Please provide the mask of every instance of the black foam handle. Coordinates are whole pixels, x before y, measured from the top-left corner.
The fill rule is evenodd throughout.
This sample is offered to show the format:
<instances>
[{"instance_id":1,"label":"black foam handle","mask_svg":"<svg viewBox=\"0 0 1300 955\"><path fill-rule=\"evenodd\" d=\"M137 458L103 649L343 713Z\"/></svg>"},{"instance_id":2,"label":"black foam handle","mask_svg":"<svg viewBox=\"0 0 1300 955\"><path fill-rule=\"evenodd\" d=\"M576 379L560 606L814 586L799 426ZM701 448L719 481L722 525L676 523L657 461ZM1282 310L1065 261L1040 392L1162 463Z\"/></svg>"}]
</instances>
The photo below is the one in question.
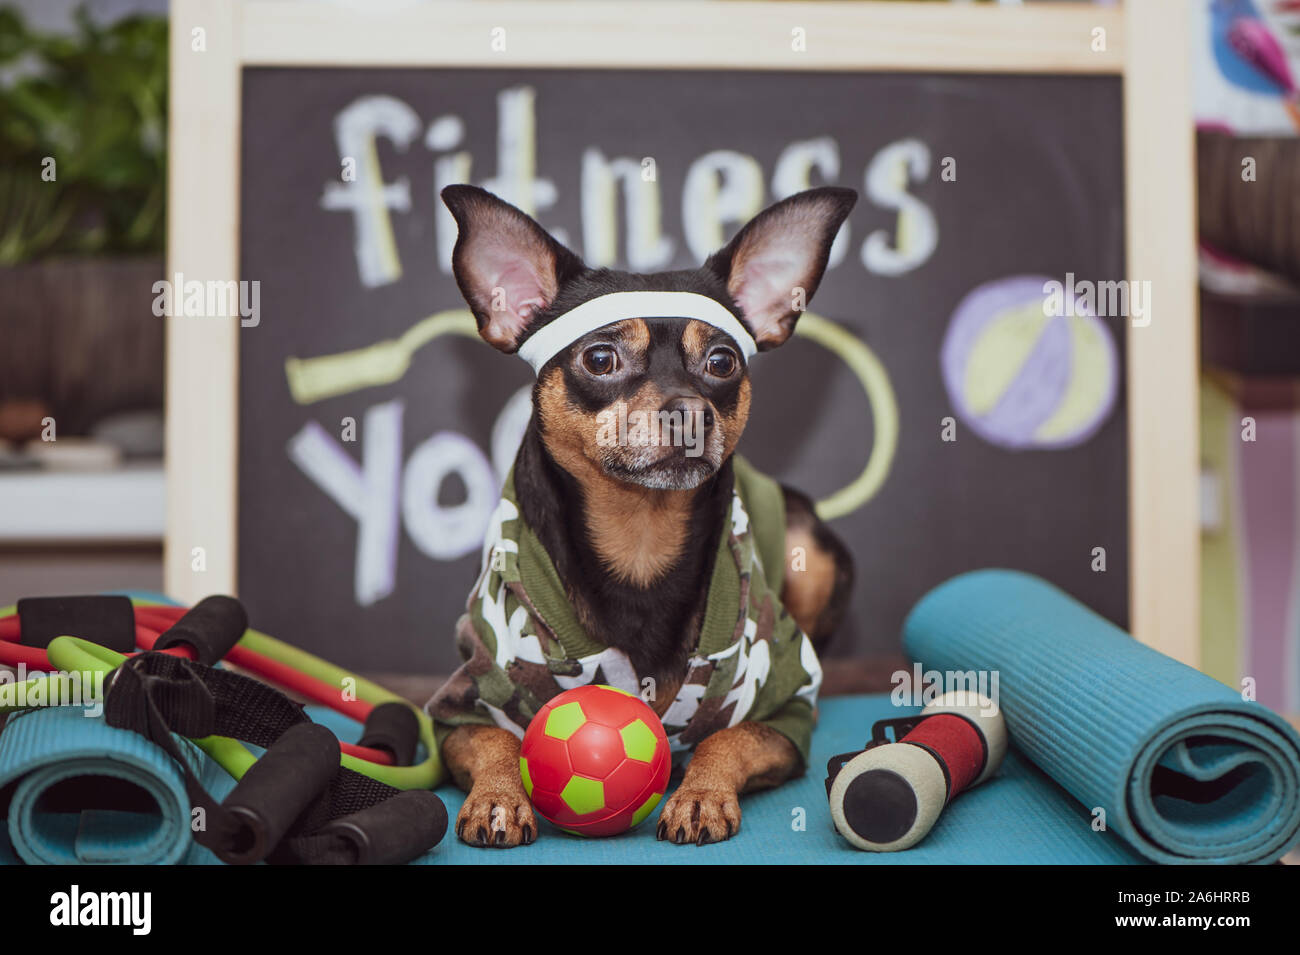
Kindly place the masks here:
<instances>
[{"instance_id":1,"label":"black foam handle","mask_svg":"<svg viewBox=\"0 0 1300 955\"><path fill-rule=\"evenodd\" d=\"M240 830L227 845L215 850L218 857L229 864L248 864L260 861L268 855L307 806L322 793L340 767L340 748L335 735L319 723L304 722L292 726L280 736L245 774L222 804L240 824Z\"/></svg>"},{"instance_id":2,"label":"black foam handle","mask_svg":"<svg viewBox=\"0 0 1300 955\"><path fill-rule=\"evenodd\" d=\"M403 766L413 765L419 738L419 724L412 705L397 701L391 701L374 707L366 721L359 745L384 750L393 755L396 765Z\"/></svg>"},{"instance_id":3,"label":"black foam handle","mask_svg":"<svg viewBox=\"0 0 1300 955\"><path fill-rule=\"evenodd\" d=\"M57 636L74 636L128 655L135 651L135 630L134 611L130 599L124 596L71 596L22 598L17 603L21 645L43 649Z\"/></svg>"},{"instance_id":4,"label":"black foam handle","mask_svg":"<svg viewBox=\"0 0 1300 955\"><path fill-rule=\"evenodd\" d=\"M160 651L179 644L187 644L194 648L201 663L211 666L219 662L240 639L248 627L248 616L241 602L232 597L216 595L205 598L193 607L158 638L153 649Z\"/></svg>"},{"instance_id":5,"label":"black foam handle","mask_svg":"<svg viewBox=\"0 0 1300 955\"><path fill-rule=\"evenodd\" d=\"M446 833L448 821L446 807L436 794L428 790L407 790L364 810L333 820L320 830L320 834L336 835L351 845L356 865L382 865L403 864L417 858L438 844Z\"/></svg>"}]
</instances>

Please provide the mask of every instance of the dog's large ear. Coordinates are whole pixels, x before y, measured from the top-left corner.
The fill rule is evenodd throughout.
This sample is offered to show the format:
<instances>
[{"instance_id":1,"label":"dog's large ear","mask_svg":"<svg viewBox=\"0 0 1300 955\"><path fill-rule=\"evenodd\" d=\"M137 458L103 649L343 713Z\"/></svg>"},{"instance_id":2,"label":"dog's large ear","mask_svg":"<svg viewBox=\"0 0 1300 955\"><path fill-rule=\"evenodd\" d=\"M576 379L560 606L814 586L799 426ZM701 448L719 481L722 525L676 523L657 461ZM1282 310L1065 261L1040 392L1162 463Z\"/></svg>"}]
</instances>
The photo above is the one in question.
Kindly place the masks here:
<instances>
[{"instance_id":1,"label":"dog's large ear","mask_svg":"<svg viewBox=\"0 0 1300 955\"><path fill-rule=\"evenodd\" d=\"M854 189L823 187L798 193L766 209L747 224L726 247L709 258L705 265L725 281L729 292L741 309L744 320L754 335L760 351L776 347L789 338L802 311L820 283L834 238L858 198Z\"/></svg>"},{"instance_id":2,"label":"dog's large ear","mask_svg":"<svg viewBox=\"0 0 1300 955\"><path fill-rule=\"evenodd\" d=\"M507 354L515 352L530 329L533 317L552 303L563 281L583 268L581 260L552 237L528 215L479 187L455 184L442 190L441 196L458 225L458 236L453 253L453 271L457 282L476 319L479 331L486 341Z\"/></svg>"}]
</instances>

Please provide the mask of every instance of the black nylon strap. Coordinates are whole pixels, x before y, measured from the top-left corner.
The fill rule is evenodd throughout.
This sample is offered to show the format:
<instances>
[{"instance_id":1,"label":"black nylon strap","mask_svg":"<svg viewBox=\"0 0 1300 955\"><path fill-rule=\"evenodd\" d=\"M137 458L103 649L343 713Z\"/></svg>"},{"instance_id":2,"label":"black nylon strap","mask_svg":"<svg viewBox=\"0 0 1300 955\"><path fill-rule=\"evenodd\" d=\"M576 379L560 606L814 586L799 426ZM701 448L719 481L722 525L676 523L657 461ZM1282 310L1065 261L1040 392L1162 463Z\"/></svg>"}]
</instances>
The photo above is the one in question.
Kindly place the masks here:
<instances>
[{"instance_id":1,"label":"black nylon strap","mask_svg":"<svg viewBox=\"0 0 1300 955\"><path fill-rule=\"evenodd\" d=\"M251 678L162 653L147 652L128 659L115 672L105 698L105 717L110 725L136 731L164 749L184 770L186 790L194 806L204 809L206 827L193 833L197 842L221 854L244 830L240 820L205 792L189 759L180 749L173 733L195 738L219 734L267 748L291 726L308 720L301 707L273 688ZM354 846L340 835L316 833L332 820L373 806L396 795L399 790L340 766L324 791L303 812L265 860L274 863L349 864L357 861Z\"/></svg>"},{"instance_id":2,"label":"black nylon strap","mask_svg":"<svg viewBox=\"0 0 1300 955\"><path fill-rule=\"evenodd\" d=\"M190 755L181 751L149 688L149 683L156 679L144 671L143 659L153 654L141 654L127 660L115 670L105 700L105 718L109 725L131 730L154 742L178 763L183 770L185 787L192 807L202 810L202 826L193 830L194 840L209 848L228 845L239 835L241 825L207 793L194 773ZM177 722L201 736L210 735L195 727L211 723L214 712L210 694L200 681L198 690L183 680L181 686L160 687L159 692L177 711Z\"/></svg>"}]
</instances>

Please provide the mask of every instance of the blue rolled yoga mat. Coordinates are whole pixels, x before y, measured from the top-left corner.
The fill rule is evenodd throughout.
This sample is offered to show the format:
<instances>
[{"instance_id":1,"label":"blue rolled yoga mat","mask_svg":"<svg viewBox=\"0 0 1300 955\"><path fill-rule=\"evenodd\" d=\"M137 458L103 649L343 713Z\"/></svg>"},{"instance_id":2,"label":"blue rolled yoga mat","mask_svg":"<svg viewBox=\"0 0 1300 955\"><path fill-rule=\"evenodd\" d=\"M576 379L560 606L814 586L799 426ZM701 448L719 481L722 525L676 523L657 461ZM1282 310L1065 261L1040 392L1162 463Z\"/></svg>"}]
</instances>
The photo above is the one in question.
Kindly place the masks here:
<instances>
[{"instance_id":1,"label":"blue rolled yoga mat","mask_svg":"<svg viewBox=\"0 0 1300 955\"><path fill-rule=\"evenodd\" d=\"M1050 584L1024 573L985 569L957 576L927 593L904 622L904 647L926 670L998 672L1001 705L1012 744L1088 809L1104 808L1107 826L1147 858L1163 863L1269 863L1300 842L1300 735L1281 717L1213 679L1146 646Z\"/></svg>"},{"instance_id":2,"label":"blue rolled yoga mat","mask_svg":"<svg viewBox=\"0 0 1300 955\"><path fill-rule=\"evenodd\" d=\"M159 747L133 732L108 726L102 717L86 716L81 706L31 710L11 715L0 737L0 789L7 797L5 828L9 850L21 861L32 864L164 864L195 860L190 828L190 805L179 768ZM216 765L185 740L181 744L194 755L196 771L209 780Z\"/></svg>"}]
</instances>

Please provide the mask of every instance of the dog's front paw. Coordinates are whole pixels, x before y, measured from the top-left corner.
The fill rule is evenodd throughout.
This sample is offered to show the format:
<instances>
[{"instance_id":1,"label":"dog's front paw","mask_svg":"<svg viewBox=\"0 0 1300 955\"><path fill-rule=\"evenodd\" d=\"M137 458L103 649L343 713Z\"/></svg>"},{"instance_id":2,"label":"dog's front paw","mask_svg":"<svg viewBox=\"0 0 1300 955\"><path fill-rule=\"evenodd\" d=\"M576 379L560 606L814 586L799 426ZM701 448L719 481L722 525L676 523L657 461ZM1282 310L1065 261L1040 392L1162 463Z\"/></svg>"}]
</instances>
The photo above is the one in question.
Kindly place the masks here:
<instances>
[{"instance_id":1,"label":"dog's front paw","mask_svg":"<svg viewBox=\"0 0 1300 955\"><path fill-rule=\"evenodd\" d=\"M677 844L692 842L701 845L727 840L740 829L741 813L738 798L734 790L720 789L679 788L668 801L661 812L657 829L657 839L667 839Z\"/></svg>"},{"instance_id":2,"label":"dog's front paw","mask_svg":"<svg viewBox=\"0 0 1300 955\"><path fill-rule=\"evenodd\" d=\"M460 839L470 845L480 847L511 847L530 844L537 839L538 827L530 801L522 788L494 787L474 785L457 816L456 832Z\"/></svg>"}]
</instances>

